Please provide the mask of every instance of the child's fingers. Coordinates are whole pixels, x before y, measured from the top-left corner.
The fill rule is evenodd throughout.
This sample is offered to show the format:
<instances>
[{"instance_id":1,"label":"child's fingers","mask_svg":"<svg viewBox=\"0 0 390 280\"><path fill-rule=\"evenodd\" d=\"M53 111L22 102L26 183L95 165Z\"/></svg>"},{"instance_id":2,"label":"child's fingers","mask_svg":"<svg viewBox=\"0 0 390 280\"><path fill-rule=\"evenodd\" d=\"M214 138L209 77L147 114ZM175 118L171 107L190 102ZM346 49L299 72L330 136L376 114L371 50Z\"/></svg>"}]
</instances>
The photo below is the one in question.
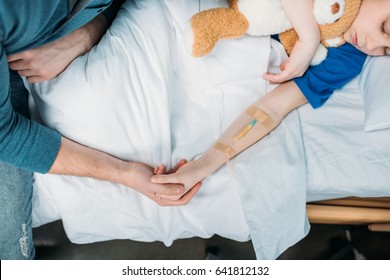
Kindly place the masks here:
<instances>
[{"instance_id":1,"label":"child's fingers","mask_svg":"<svg viewBox=\"0 0 390 280\"><path fill-rule=\"evenodd\" d=\"M283 61L281 65L280 64L280 69L281 71L285 71L286 69L287 63L288 65L289 60L288 59L284 61Z\"/></svg>"},{"instance_id":2,"label":"child's fingers","mask_svg":"<svg viewBox=\"0 0 390 280\"><path fill-rule=\"evenodd\" d=\"M278 84L288 80L290 79L288 75L289 74L284 71L283 71L279 74L273 74L267 73L263 75L263 78L272 83Z\"/></svg>"},{"instance_id":3,"label":"child's fingers","mask_svg":"<svg viewBox=\"0 0 390 280\"><path fill-rule=\"evenodd\" d=\"M267 73L263 75L264 79L273 83L282 83L286 81L290 80L296 77L302 76L303 72L298 69L293 68L295 67L290 67L290 65L287 65L287 61L285 61L281 66L281 70L282 70L279 74L275 74Z\"/></svg>"},{"instance_id":4,"label":"child's fingers","mask_svg":"<svg viewBox=\"0 0 390 280\"><path fill-rule=\"evenodd\" d=\"M184 159L182 159L170 170L166 172L166 165L162 164L159 166L155 166L153 170L153 173L156 175L165 174L163 173L170 174L174 173L178 170L185 164L188 162Z\"/></svg>"},{"instance_id":5,"label":"child's fingers","mask_svg":"<svg viewBox=\"0 0 390 280\"><path fill-rule=\"evenodd\" d=\"M184 159L183 159L179 161L171 170L167 172L169 174L174 173L179 169L186 163L188 162Z\"/></svg>"}]
</instances>

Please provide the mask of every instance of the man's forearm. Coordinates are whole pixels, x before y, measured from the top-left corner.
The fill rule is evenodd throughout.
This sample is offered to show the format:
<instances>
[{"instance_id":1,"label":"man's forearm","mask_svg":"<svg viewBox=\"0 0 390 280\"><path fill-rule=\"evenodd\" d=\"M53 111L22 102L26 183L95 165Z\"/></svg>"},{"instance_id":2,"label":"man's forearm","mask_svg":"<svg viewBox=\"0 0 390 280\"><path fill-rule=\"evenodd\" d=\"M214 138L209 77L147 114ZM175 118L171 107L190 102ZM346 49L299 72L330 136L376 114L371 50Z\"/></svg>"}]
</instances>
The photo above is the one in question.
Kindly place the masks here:
<instances>
[{"instance_id":1,"label":"man's forearm","mask_svg":"<svg viewBox=\"0 0 390 280\"><path fill-rule=\"evenodd\" d=\"M132 182L127 178L123 178L123 174L128 174L129 176L132 172L132 163L128 163L105 153L82 145L72 141L66 138L62 137L61 144L58 154L49 172L51 174L68 175L94 178L128 185Z\"/></svg>"},{"instance_id":2,"label":"man's forearm","mask_svg":"<svg viewBox=\"0 0 390 280\"><path fill-rule=\"evenodd\" d=\"M121 184L130 187L136 191L143 194L162 206L172 206L185 205L190 201L200 188L201 184L197 184L192 190L184 195L184 186L176 184L169 184L159 185L151 182L151 177L154 173L152 168L140 162L128 162L117 158L105 153L82 145L62 137L61 145L57 156L49 172L51 174L67 175L87 177L108 181ZM171 196L179 196L175 199L166 200L156 195L156 193ZM178 164L174 169L180 168L182 164Z\"/></svg>"}]
</instances>

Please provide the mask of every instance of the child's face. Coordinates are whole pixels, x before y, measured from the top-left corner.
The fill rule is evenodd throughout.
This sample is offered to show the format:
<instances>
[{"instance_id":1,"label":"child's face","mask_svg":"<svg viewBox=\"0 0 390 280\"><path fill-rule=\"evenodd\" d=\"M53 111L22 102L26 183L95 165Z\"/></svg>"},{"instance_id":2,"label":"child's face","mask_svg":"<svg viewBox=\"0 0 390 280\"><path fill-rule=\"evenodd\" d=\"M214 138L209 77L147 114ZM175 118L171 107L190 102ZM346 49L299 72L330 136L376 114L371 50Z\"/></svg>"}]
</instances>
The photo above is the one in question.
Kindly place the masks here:
<instances>
[{"instance_id":1,"label":"child's face","mask_svg":"<svg viewBox=\"0 0 390 280\"><path fill-rule=\"evenodd\" d=\"M369 55L375 56L384 55L390 55L390 0L363 0L358 14L351 26L344 34L344 39L361 51Z\"/></svg>"}]
</instances>

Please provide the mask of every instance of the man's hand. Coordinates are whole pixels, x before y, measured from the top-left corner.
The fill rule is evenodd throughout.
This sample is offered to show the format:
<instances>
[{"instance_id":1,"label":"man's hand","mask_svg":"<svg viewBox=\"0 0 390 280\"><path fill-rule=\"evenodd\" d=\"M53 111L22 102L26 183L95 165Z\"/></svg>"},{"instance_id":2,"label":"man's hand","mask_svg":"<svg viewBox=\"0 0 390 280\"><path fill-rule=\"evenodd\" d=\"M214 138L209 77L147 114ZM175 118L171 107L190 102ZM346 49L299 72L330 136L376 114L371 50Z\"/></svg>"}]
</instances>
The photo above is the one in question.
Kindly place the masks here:
<instances>
[{"instance_id":1,"label":"man's hand","mask_svg":"<svg viewBox=\"0 0 390 280\"><path fill-rule=\"evenodd\" d=\"M100 15L84 26L61 38L51 43L26 51L8 56L9 67L13 70L17 71L20 75L26 77L30 83L36 83L51 79L64 71L75 58L86 53L100 40L106 29L106 21L104 15Z\"/></svg>"}]
</instances>

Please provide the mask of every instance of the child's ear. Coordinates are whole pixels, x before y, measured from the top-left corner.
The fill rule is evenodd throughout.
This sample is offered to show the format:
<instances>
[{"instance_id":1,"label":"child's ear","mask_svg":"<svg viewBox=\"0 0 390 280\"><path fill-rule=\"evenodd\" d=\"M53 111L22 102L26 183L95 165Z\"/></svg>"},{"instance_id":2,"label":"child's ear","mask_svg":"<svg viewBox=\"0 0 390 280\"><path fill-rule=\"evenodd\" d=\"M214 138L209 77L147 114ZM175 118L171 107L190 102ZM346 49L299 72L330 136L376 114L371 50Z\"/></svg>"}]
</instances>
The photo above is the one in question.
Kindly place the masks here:
<instances>
[{"instance_id":1,"label":"child's ear","mask_svg":"<svg viewBox=\"0 0 390 280\"><path fill-rule=\"evenodd\" d=\"M322 25L326 24L330 24L335 22L340 18L341 18L344 12L344 9L346 0L315 0L314 3L313 12L318 24Z\"/></svg>"}]
</instances>

